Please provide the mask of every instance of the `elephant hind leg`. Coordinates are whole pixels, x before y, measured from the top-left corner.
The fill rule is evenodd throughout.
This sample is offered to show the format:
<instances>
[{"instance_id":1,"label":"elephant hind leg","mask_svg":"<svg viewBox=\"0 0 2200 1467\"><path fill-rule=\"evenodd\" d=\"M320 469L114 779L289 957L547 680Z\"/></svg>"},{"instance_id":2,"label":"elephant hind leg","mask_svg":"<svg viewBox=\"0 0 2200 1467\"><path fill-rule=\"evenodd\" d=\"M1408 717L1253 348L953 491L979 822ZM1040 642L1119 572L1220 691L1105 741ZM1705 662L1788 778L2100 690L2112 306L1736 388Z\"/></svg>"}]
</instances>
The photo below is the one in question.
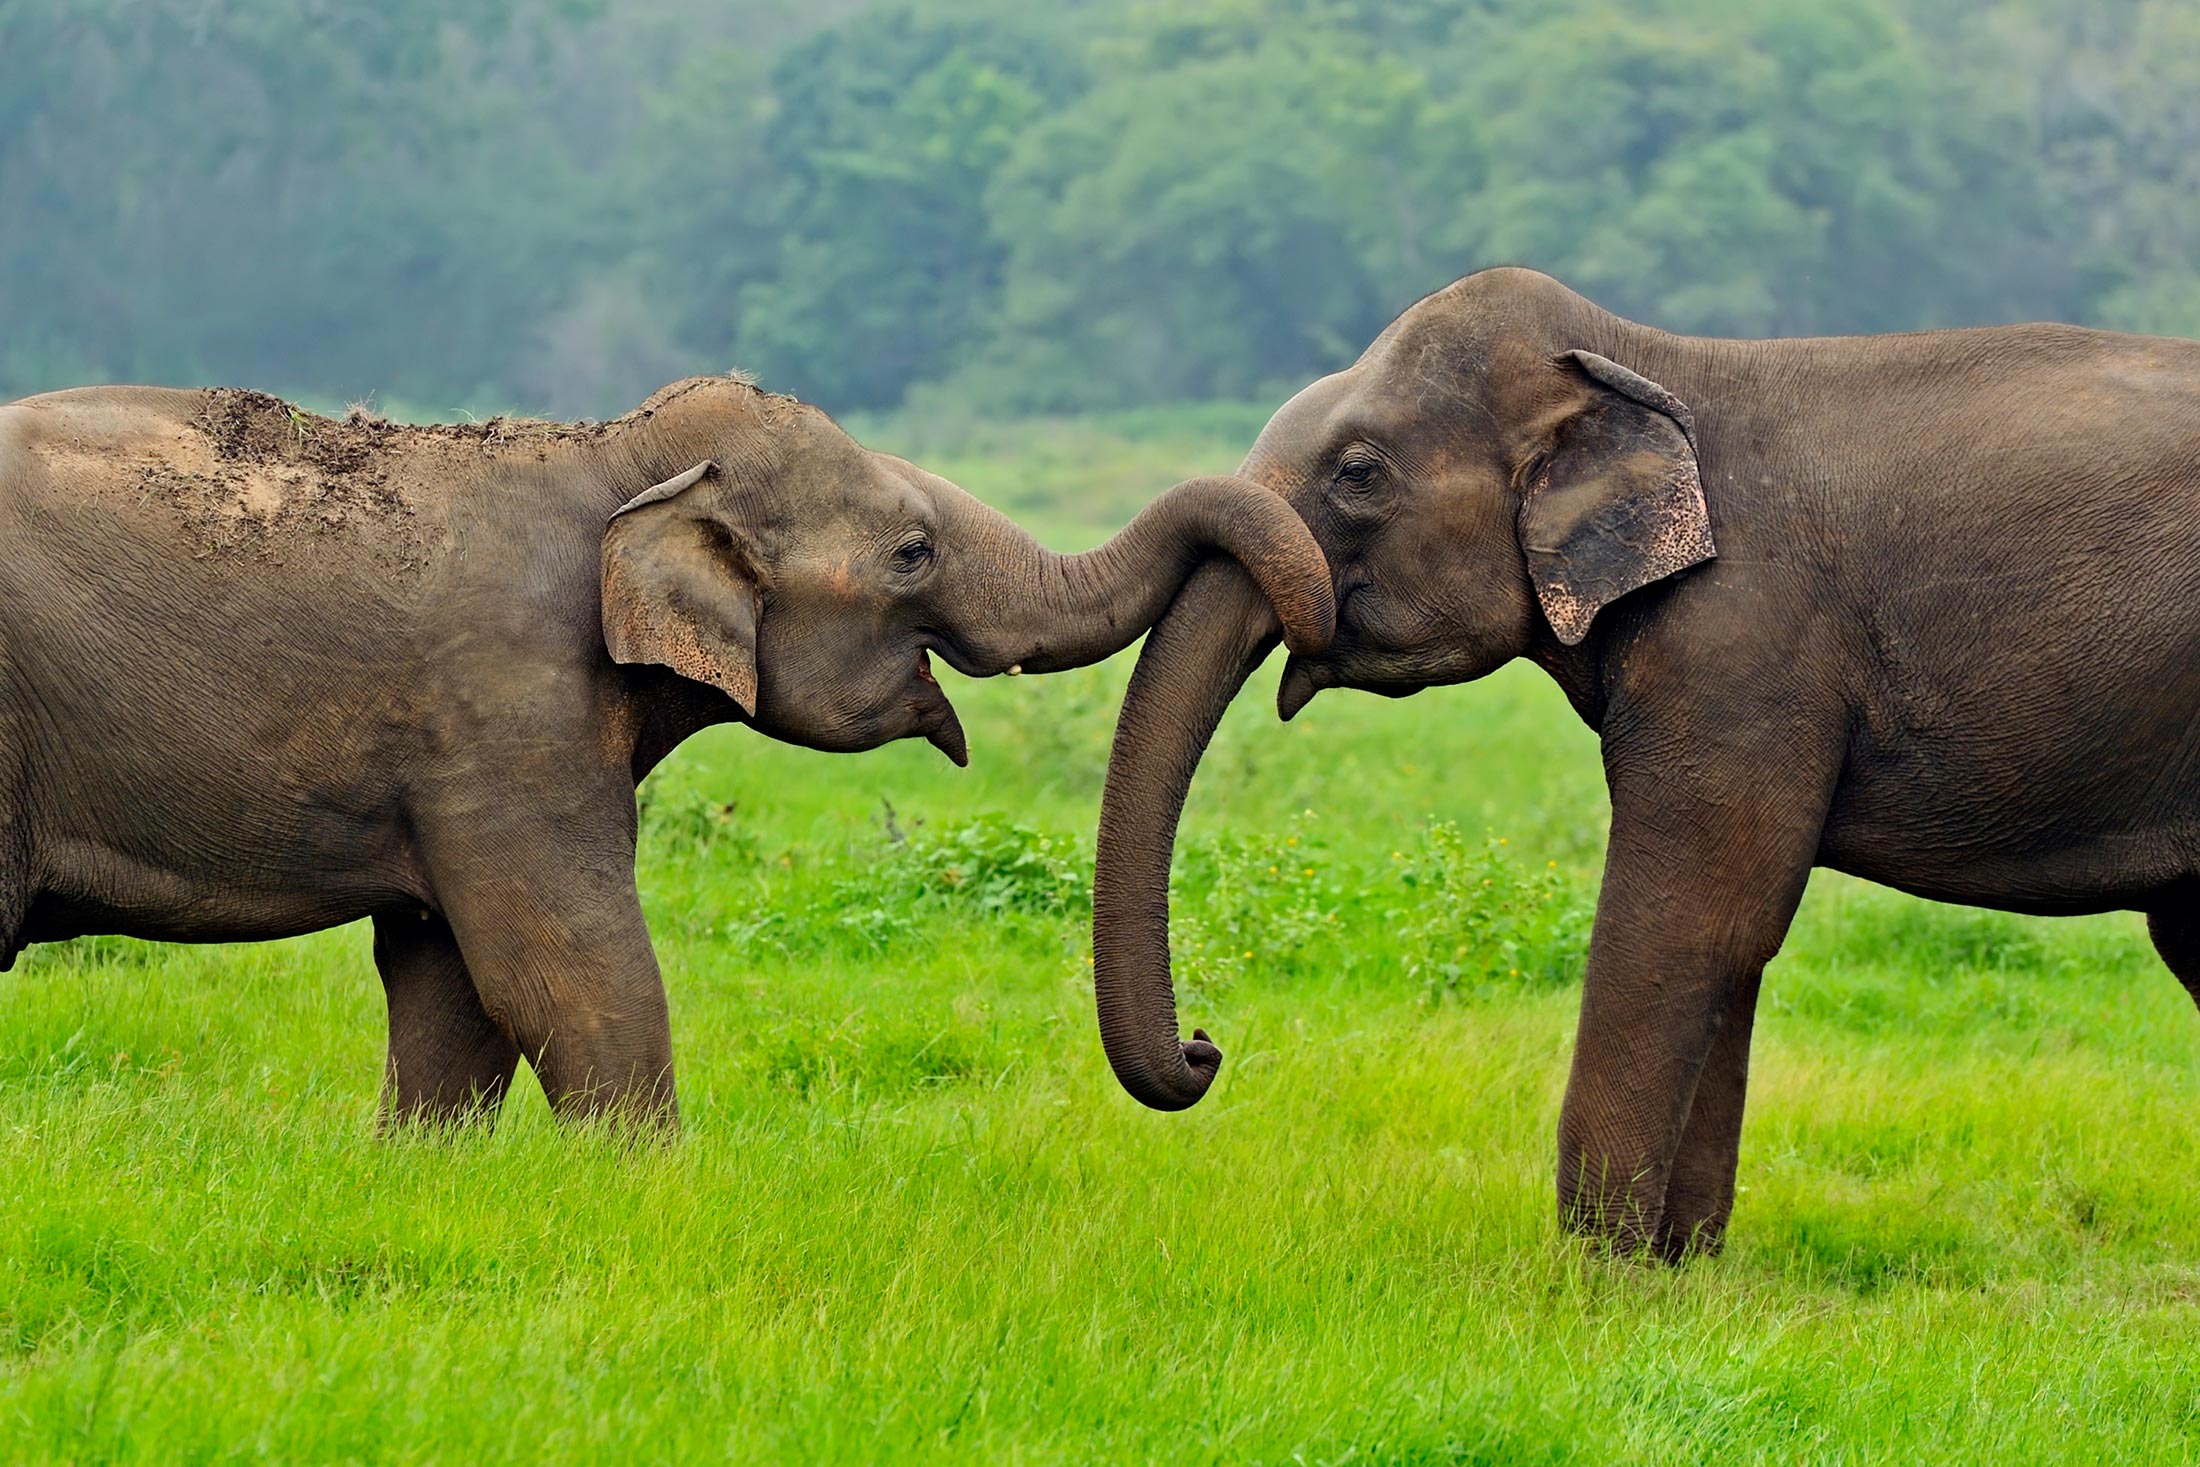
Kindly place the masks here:
<instances>
[{"instance_id":1,"label":"elephant hind leg","mask_svg":"<svg viewBox=\"0 0 2200 1467\"><path fill-rule=\"evenodd\" d=\"M520 1055L514 1041L487 1013L448 924L439 915L419 910L375 917L374 957L388 995L389 1043L381 1117L384 1128L411 1123L449 1124L470 1119L493 1119L511 1083Z\"/></svg>"},{"instance_id":2,"label":"elephant hind leg","mask_svg":"<svg viewBox=\"0 0 2200 1467\"><path fill-rule=\"evenodd\" d=\"M2196 1003L2200 1003L2200 909L2200 890L2188 890L2186 903L2175 910L2165 907L2151 913L2149 919L2150 932L2160 955L2171 970L2192 995Z\"/></svg>"},{"instance_id":3,"label":"elephant hind leg","mask_svg":"<svg viewBox=\"0 0 2200 1467\"><path fill-rule=\"evenodd\" d=\"M11 836L4 828L0 828L0 972L10 971L23 945L23 934L29 903L27 872L22 869L24 863L15 859L16 853L10 850Z\"/></svg>"}]
</instances>

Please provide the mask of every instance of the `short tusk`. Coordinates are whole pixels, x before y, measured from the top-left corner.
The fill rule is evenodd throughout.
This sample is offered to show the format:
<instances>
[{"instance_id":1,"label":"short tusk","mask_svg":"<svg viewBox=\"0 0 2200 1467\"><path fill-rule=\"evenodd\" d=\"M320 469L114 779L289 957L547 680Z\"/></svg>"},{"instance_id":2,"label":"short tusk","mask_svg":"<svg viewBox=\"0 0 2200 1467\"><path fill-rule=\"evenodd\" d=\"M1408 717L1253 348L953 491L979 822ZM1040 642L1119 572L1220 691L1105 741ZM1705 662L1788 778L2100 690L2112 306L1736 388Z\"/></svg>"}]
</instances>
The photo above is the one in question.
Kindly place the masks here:
<instances>
[{"instance_id":1,"label":"short tusk","mask_svg":"<svg viewBox=\"0 0 2200 1467\"><path fill-rule=\"evenodd\" d=\"M1022 671L1020 663L1010 665L1006 670L1006 675L1012 677L1020 675Z\"/></svg>"}]
</instances>

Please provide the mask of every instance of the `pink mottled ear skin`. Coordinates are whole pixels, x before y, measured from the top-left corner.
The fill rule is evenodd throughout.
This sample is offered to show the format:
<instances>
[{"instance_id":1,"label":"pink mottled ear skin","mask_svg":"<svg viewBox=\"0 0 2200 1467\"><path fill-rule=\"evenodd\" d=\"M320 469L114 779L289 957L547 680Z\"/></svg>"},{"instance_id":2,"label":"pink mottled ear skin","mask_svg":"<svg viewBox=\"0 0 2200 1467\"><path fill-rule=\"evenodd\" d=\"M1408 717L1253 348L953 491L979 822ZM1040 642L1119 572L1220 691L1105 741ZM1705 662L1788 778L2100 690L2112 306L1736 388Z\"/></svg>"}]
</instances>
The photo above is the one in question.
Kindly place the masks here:
<instances>
[{"instance_id":1,"label":"pink mottled ear skin","mask_svg":"<svg viewBox=\"0 0 2200 1467\"><path fill-rule=\"evenodd\" d=\"M1518 528L1540 607L1562 644L1575 647L1585 639L1598 612L1621 597L1710 560L1716 555L1688 408L1666 389L1591 353L1573 352L1568 357L1604 389L1603 398L1559 429L1559 445L1525 493Z\"/></svg>"}]
</instances>

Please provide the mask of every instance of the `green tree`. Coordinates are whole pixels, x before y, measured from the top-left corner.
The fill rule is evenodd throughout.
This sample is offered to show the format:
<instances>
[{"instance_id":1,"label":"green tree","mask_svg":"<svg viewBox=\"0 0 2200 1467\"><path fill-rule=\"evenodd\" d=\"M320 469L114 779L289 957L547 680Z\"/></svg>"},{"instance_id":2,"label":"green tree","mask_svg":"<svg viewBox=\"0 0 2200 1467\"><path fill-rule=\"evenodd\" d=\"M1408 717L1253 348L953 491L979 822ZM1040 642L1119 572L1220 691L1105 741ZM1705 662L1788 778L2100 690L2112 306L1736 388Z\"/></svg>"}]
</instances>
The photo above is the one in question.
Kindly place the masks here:
<instances>
[{"instance_id":1,"label":"green tree","mask_svg":"<svg viewBox=\"0 0 2200 1467\"><path fill-rule=\"evenodd\" d=\"M988 397L1023 407L1064 408L1264 392L1345 360L1429 275L1417 235L1427 168L1416 124L1427 103L1422 78L1396 61L1283 41L1150 74L1135 66L1022 138L989 200L1010 257L1001 331L993 353L967 380Z\"/></svg>"},{"instance_id":2,"label":"green tree","mask_svg":"<svg viewBox=\"0 0 2200 1467\"><path fill-rule=\"evenodd\" d=\"M983 207L986 186L1022 130L1078 85L1078 72L1059 51L1010 24L971 20L927 21L906 9L866 15L791 50L772 72L777 106L763 139L777 179L752 200L777 236L774 256L757 278L740 287L735 340L741 356L775 383L838 408L872 408L896 404L912 383L943 374L989 328L1004 254Z\"/></svg>"},{"instance_id":3,"label":"green tree","mask_svg":"<svg viewBox=\"0 0 2200 1467\"><path fill-rule=\"evenodd\" d=\"M523 23L508 0L323 8L308 23L287 9L227 0L88 0L65 10L17 1L0 10L0 203L10 223L0 235L0 315L15 327L0 354L0 384L23 391L54 375L166 380L238 380L335 390L468 388L506 363L514 323L538 313L553 282L539 251L549 211L578 191L508 89L540 81L533 41L583 18L576 6L533 7Z\"/></svg>"},{"instance_id":4,"label":"green tree","mask_svg":"<svg viewBox=\"0 0 2200 1467\"><path fill-rule=\"evenodd\" d=\"M1262 399L1348 360L1397 309L1471 269L1509 261L1549 270L1613 308L1675 329L1744 334L1876 330L2040 316L2200 333L2200 135L2186 98L2200 62L2200 19L2185 0L1634 0L1091 0L1050 8L993 0L394 0L379 6L272 6L237 0L0 0L0 394L97 379L242 382L334 400L366 393L445 413L470 404L572 414L616 411L678 371L742 365L833 408L892 408L916 390L983 410L1070 409L1193 398Z\"/></svg>"},{"instance_id":5,"label":"green tree","mask_svg":"<svg viewBox=\"0 0 2200 1467\"><path fill-rule=\"evenodd\" d=\"M1990 105L1965 79L1941 75L1897 16L1878 0L1826 0L1805 7L1586 7L1495 34L1456 106L1482 119L1488 182L1457 222L1460 253L1552 269L1615 308L1683 330L1765 335L1884 329L1990 319L2054 304L2053 290L2039 290L2040 258L2053 245L2026 190L2019 151L2005 144L2021 120Z\"/></svg>"}]
</instances>

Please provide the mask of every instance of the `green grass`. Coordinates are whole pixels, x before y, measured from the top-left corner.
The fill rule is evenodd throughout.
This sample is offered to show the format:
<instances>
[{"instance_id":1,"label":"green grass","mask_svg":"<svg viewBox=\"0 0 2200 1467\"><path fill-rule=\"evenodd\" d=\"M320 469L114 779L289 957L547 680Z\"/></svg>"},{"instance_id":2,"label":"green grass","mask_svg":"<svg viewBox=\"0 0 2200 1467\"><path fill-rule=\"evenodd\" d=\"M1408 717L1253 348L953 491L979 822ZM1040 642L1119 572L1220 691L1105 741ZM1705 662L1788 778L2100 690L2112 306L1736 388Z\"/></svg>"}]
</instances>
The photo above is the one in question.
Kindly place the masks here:
<instances>
[{"instance_id":1,"label":"green grass","mask_svg":"<svg viewBox=\"0 0 2200 1467\"><path fill-rule=\"evenodd\" d=\"M958 684L975 766L958 772L921 744L835 759L720 730L685 748L647 789L642 887L669 977L687 1132L665 1147L557 1132L530 1086L493 1136L373 1141L381 1007L362 929L254 948L190 949L100 940L34 950L0 985L0 1459L1436 1461L2186 1461L2200 1454L2200 1018L2128 916L2055 923L1931 906L1821 873L1767 982L1730 1252L1681 1272L1599 1260L1558 1236L1552 1209L1553 1133L1606 814L1593 739L1530 670L1398 702L1331 694L1279 728L1270 669L1231 714L1195 788L1178 875L1184 1006L1229 1055L1214 1095L1178 1117L1143 1112L1109 1078L1092 1025L1086 924L1091 824L1125 661L1063 677ZM1084 426L1089 500L1112 503L1231 456ZM1004 502L1032 462L1072 478L1054 429L949 470ZM1072 507L1050 522L1059 542L1097 534Z\"/></svg>"}]
</instances>

